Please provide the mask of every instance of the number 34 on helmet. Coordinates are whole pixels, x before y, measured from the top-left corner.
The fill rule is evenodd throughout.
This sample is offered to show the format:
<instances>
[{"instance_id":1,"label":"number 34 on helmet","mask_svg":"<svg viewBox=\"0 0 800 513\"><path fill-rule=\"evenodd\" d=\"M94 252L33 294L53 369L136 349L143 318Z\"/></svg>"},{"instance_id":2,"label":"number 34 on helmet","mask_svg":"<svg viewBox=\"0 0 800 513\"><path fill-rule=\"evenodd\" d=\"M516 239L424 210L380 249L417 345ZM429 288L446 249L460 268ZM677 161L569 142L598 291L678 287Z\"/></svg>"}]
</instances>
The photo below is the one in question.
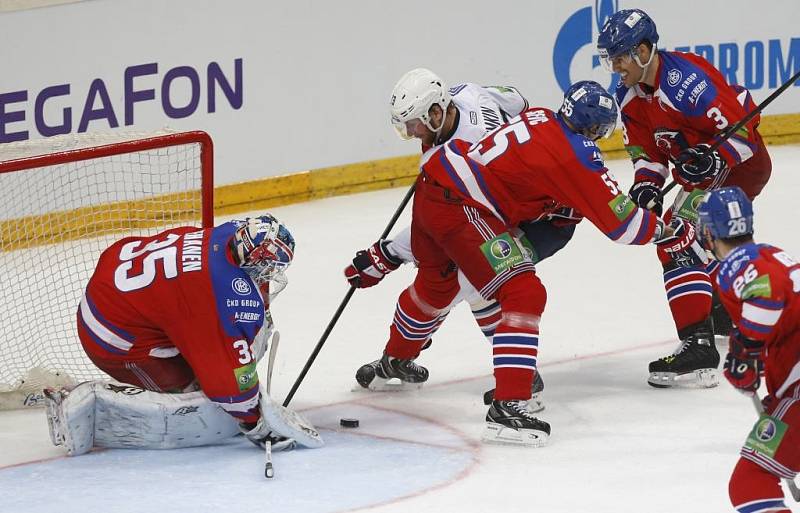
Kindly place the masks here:
<instances>
[{"instance_id":1,"label":"number 34 on helmet","mask_svg":"<svg viewBox=\"0 0 800 513\"><path fill-rule=\"evenodd\" d=\"M280 279L293 260L295 244L294 238L286 227L272 215L266 214L261 216L235 221L237 228L231 241L232 249L238 260L240 266L253 280L259 286L269 281Z\"/></svg>"}]
</instances>

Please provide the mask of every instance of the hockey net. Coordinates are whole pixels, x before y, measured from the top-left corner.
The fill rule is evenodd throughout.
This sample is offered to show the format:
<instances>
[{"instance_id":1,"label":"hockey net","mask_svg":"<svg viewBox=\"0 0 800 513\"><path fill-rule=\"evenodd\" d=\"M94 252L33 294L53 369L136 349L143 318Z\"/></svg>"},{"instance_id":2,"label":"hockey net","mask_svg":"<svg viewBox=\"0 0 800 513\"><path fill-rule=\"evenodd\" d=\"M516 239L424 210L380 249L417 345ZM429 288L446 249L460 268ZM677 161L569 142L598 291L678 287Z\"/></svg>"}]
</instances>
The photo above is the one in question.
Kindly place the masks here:
<instances>
[{"instance_id":1,"label":"hockey net","mask_svg":"<svg viewBox=\"0 0 800 513\"><path fill-rule=\"evenodd\" d=\"M213 226L213 150L211 138L204 132L134 134L125 132L75 135L0 145L0 409L41 405L41 388L106 377L84 354L77 335L76 313L82 294L101 252L113 242L125 236L154 234L166 228L184 225Z\"/></svg>"}]
</instances>

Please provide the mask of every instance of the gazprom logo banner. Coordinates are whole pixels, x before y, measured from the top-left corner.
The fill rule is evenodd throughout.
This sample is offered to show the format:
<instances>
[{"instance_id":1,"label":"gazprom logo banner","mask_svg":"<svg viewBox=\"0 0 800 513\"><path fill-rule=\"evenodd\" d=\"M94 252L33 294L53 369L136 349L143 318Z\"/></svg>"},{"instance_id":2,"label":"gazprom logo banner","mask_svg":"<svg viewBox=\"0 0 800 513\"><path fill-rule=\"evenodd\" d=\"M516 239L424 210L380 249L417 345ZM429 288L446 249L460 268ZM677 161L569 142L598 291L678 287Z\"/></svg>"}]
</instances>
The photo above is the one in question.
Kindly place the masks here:
<instances>
[{"instance_id":1,"label":"gazprom logo banner","mask_svg":"<svg viewBox=\"0 0 800 513\"><path fill-rule=\"evenodd\" d=\"M610 77L601 66L595 46L596 40L600 30L611 15L619 9L618 0L595 0L594 5L586 6L571 14L564 23L558 33L553 48L553 67L555 78L562 91L566 91L573 82L589 79L595 80L602 84L607 85L607 89L612 90L616 86L617 76Z\"/></svg>"},{"instance_id":2,"label":"gazprom logo banner","mask_svg":"<svg viewBox=\"0 0 800 513\"><path fill-rule=\"evenodd\" d=\"M757 94L762 89L765 94L755 96L764 98L767 90L777 88L800 70L800 33L784 34L777 37L731 42L727 33L718 32L711 37L717 41L703 41L690 45L685 42L690 37L682 25L677 23L674 16L661 18L655 13L651 13L660 31L660 48L694 53L703 57L718 69L729 83L742 85ZM593 3L580 8L567 17L554 40L552 59L554 76L559 87L564 91L575 81L589 79L599 82L611 90L615 88L618 79L616 75L609 76L600 64L595 45L598 34L609 17L620 8L618 0L597 0ZM793 86L800 87L800 81Z\"/></svg>"}]
</instances>

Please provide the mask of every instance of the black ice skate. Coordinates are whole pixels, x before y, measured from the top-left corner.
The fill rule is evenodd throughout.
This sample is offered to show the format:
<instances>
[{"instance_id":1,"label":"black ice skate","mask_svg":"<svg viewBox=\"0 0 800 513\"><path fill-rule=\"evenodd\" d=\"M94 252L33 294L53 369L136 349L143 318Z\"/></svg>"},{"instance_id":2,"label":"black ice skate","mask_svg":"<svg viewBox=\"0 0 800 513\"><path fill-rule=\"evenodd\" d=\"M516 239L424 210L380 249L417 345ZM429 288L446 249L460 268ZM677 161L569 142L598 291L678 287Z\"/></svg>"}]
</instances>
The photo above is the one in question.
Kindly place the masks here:
<instances>
[{"instance_id":1,"label":"black ice skate","mask_svg":"<svg viewBox=\"0 0 800 513\"><path fill-rule=\"evenodd\" d=\"M648 381L650 385L659 388L678 386L709 388L717 386L719 382L717 368L720 361L720 356L716 348L710 318L705 321L691 326L680 332L681 345L673 354L649 363L649 369L650 375Z\"/></svg>"},{"instance_id":2,"label":"black ice skate","mask_svg":"<svg viewBox=\"0 0 800 513\"><path fill-rule=\"evenodd\" d=\"M529 409L526 401L519 400L501 401L494 400L491 405L486 416L486 427L482 437L483 441L490 443L520 445L531 447L541 447L546 445L551 429L549 424L534 417Z\"/></svg>"},{"instance_id":3,"label":"black ice skate","mask_svg":"<svg viewBox=\"0 0 800 513\"><path fill-rule=\"evenodd\" d=\"M532 385L532 394L531 398L528 402L528 408L530 412L537 413L543 411L545 407L543 400L544 383L538 370L535 373L534 381ZM495 389L492 389L484 393L483 400L485 405L490 405L494 399L494 393Z\"/></svg>"},{"instance_id":4,"label":"black ice skate","mask_svg":"<svg viewBox=\"0 0 800 513\"><path fill-rule=\"evenodd\" d=\"M429 373L426 368L417 364L412 360L398 359L384 354L381 359L361 366L356 373L356 379L359 385L363 388L375 391L396 391L421 388L422 384L428 379Z\"/></svg>"}]
</instances>

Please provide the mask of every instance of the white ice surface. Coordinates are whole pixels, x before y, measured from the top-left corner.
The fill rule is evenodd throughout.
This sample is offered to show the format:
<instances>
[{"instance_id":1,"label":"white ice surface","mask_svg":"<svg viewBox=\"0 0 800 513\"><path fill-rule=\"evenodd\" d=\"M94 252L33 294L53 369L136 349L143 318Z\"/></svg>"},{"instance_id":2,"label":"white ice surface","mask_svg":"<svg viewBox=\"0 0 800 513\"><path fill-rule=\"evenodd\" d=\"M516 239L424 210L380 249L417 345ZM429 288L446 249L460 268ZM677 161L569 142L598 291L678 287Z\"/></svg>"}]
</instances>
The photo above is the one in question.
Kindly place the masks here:
<instances>
[{"instance_id":1,"label":"white ice surface","mask_svg":"<svg viewBox=\"0 0 800 513\"><path fill-rule=\"evenodd\" d=\"M732 511L727 498L727 482L742 443L755 418L750 402L724 382L713 390L657 390L646 385L647 362L673 350L676 340L653 248L622 247L611 242L584 221L569 246L537 269L549 293L540 342L540 367L546 383L544 419L552 424L553 432L548 448L528 449L482 445L479 440L486 408L482 403L482 392L492 387L490 351L464 304L453 312L419 361L432 371L426 387L411 393L377 394L351 391L356 367L381 355L397 295L414 277L410 266L391 275L380 286L356 292L292 403L321 428L328 447L274 454L276 479L263 479L263 455L241 439L224 446L174 451L108 451L68 459L50 445L42 411L0 413L0 512L102 512L204 511L333 512L363 510L386 513L410 512L653 513ZM291 229L299 244L287 287L272 308L282 338L272 390L279 399L285 396L348 289L340 273L356 249L366 247L380 234L406 190L394 189L272 209ZM772 148L774 175L756 205L756 240L778 245L800 258L796 207L800 194L800 146L781 146ZM631 179L630 163L618 161L608 163L626 188ZM362 427L348 431L337 427L339 417L359 417ZM397 227L408 222L408 210Z\"/></svg>"}]
</instances>

